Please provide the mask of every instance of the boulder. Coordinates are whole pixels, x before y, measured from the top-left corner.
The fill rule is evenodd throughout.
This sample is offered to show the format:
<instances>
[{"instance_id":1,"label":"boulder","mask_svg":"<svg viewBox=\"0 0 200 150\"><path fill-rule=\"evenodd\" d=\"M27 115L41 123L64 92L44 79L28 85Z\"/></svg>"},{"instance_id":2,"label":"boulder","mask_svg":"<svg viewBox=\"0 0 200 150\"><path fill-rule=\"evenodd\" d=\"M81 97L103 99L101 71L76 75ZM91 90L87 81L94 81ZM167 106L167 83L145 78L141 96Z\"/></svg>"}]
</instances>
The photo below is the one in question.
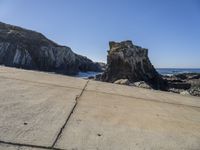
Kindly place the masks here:
<instances>
[{"instance_id":1,"label":"boulder","mask_svg":"<svg viewBox=\"0 0 200 150\"><path fill-rule=\"evenodd\" d=\"M102 80L101 79L102 74L97 74L94 78L94 80L98 81Z\"/></svg>"},{"instance_id":2,"label":"boulder","mask_svg":"<svg viewBox=\"0 0 200 150\"><path fill-rule=\"evenodd\" d=\"M194 86L189 89L189 93L194 96L200 96L200 86Z\"/></svg>"},{"instance_id":3,"label":"boulder","mask_svg":"<svg viewBox=\"0 0 200 150\"><path fill-rule=\"evenodd\" d=\"M134 45L133 46L132 41L125 41L121 42L109 42L110 49L108 50L107 63L107 67L105 71L101 76L101 80L107 82L113 82L120 79L127 79L132 83L139 81L144 81L150 85L151 85L151 87L155 89L166 90L167 84L157 72L151 63L148 57L148 50L139 46Z\"/></svg>"},{"instance_id":4,"label":"boulder","mask_svg":"<svg viewBox=\"0 0 200 150\"><path fill-rule=\"evenodd\" d=\"M179 94L185 90L181 89L169 88L168 91L170 92Z\"/></svg>"},{"instance_id":5,"label":"boulder","mask_svg":"<svg viewBox=\"0 0 200 150\"><path fill-rule=\"evenodd\" d=\"M125 85L129 85L130 83L128 79L121 79L117 80L113 83L118 84Z\"/></svg>"},{"instance_id":6,"label":"boulder","mask_svg":"<svg viewBox=\"0 0 200 150\"><path fill-rule=\"evenodd\" d=\"M150 85L149 86L146 82L142 81L137 82L133 83L133 86L140 87L141 88L152 89Z\"/></svg>"},{"instance_id":7,"label":"boulder","mask_svg":"<svg viewBox=\"0 0 200 150\"><path fill-rule=\"evenodd\" d=\"M86 79L94 79L96 77L92 76L90 76Z\"/></svg>"},{"instance_id":8,"label":"boulder","mask_svg":"<svg viewBox=\"0 0 200 150\"><path fill-rule=\"evenodd\" d=\"M97 63L92 62L91 60L86 57L77 54L72 51L70 47L64 46L59 45L52 41L48 39L40 33L19 27L6 24L0 22L0 64L2 65L21 68L37 70L54 72L59 73L72 75L76 74L80 71L101 71L101 66Z\"/></svg>"},{"instance_id":9,"label":"boulder","mask_svg":"<svg viewBox=\"0 0 200 150\"><path fill-rule=\"evenodd\" d=\"M179 93L182 95L190 95L190 93L186 90Z\"/></svg>"}]
</instances>

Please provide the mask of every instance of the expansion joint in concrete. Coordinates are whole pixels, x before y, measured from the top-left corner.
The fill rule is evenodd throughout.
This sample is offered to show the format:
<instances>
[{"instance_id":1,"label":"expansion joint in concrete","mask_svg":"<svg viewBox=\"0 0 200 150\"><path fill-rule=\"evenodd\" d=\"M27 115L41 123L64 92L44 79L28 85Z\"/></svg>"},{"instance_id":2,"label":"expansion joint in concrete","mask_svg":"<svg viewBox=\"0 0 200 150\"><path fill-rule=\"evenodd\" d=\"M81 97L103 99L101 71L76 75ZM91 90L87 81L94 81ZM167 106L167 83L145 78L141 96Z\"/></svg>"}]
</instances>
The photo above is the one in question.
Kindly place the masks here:
<instances>
[{"instance_id":1,"label":"expansion joint in concrete","mask_svg":"<svg viewBox=\"0 0 200 150\"><path fill-rule=\"evenodd\" d=\"M80 94L76 96L75 101L75 103L68 116L65 122L61 128L55 140L52 145L52 147L53 149L55 145L61 136L64 129L67 125L67 124L73 113L78 104L78 102L80 98L85 90L89 82L89 81L88 79L85 85L84 85L83 89L82 89Z\"/></svg>"},{"instance_id":2,"label":"expansion joint in concrete","mask_svg":"<svg viewBox=\"0 0 200 150\"><path fill-rule=\"evenodd\" d=\"M55 150L65 150L63 149L56 148L44 146L35 145L27 144L17 143L11 142L1 141L0 139L0 144L3 144L15 146L23 147L36 148L40 149Z\"/></svg>"}]
</instances>

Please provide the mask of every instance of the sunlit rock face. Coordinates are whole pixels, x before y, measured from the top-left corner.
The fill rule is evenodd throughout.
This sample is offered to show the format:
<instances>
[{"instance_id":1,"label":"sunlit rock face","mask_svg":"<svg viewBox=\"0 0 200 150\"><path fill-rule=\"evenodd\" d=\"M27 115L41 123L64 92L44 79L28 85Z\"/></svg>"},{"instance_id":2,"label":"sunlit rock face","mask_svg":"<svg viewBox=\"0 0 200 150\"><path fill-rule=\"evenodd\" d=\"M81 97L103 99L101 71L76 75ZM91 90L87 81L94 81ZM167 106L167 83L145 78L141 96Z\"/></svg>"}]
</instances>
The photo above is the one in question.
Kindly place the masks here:
<instances>
[{"instance_id":1,"label":"sunlit rock face","mask_svg":"<svg viewBox=\"0 0 200 150\"><path fill-rule=\"evenodd\" d=\"M152 88L157 89L164 89L166 88L166 84L165 82L157 72L154 67L151 63L148 57L148 50L132 44L132 41L124 41L122 42L109 42L110 50L108 50L107 63L107 68L105 72L103 74L101 78L102 81L111 82L115 82L116 80L123 79L127 79L131 82L144 81L148 83Z\"/></svg>"},{"instance_id":2,"label":"sunlit rock face","mask_svg":"<svg viewBox=\"0 0 200 150\"><path fill-rule=\"evenodd\" d=\"M75 54L70 48L65 46L61 46L50 40L40 33L33 31L10 25L0 22L0 64L8 66L17 67L27 69L32 69L46 71L51 71L64 74L69 74L71 75L76 74L80 71L101 71L101 68L98 63L95 63L86 57L79 55Z\"/></svg>"}]
</instances>

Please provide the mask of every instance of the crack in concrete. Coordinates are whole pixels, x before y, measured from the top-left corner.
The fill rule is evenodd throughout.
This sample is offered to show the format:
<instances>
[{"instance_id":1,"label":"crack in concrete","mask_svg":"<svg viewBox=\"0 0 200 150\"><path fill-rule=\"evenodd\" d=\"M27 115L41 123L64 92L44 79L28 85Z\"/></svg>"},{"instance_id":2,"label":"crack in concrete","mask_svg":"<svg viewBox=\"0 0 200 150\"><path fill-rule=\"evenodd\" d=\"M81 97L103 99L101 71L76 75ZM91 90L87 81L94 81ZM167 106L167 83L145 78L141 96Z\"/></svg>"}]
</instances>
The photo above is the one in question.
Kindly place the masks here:
<instances>
[{"instance_id":1,"label":"crack in concrete","mask_svg":"<svg viewBox=\"0 0 200 150\"><path fill-rule=\"evenodd\" d=\"M89 82L89 80L88 80L83 88L81 92L75 99L75 104L71 110L70 113L67 118L65 122L61 128L56 138L51 147L54 148L55 145L61 136L63 131L66 126L68 122L71 117L71 116L73 113L75 109L78 104L78 100L82 95L86 88Z\"/></svg>"},{"instance_id":2,"label":"crack in concrete","mask_svg":"<svg viewBox=\"0 0 200 150\"><path fill-rule=\"evenodd\" d=\"M87 81L82 89L80 94L76 96L75 101L75 103L68 116L65 122L61 128L57 136L56 137L55 141L53 142L52 146L42 146L38 145L26 144L11 142L1 141L0 139L0 143L14 146L27 147L42 149L57 150L63 150L65 149L56 148L54 147L56 143L59 139L63 131L75 109L78 103L78 99L81 97L87 86L89 82L89 80L87 80ZM5 77L0 77L6 79L17 80L25 82L29 82L30 83L46 85L51 86L55 86L59 87L68 88L81 89L79 88L72 87L66 86L62 86L54 84L45 83L39 82L35 81L37 82L27 80L11 78Z\"/></svg>"},{"instance_id":3,"label":"crack in concrete","mask_svg":"<svg viewBox=\"0 0 200 150\"><path fill-rule=\"evenodd\" d=\"M18 143L11 142L1 141L0 139L0 144L12 145L13 146L25 147L36 148L41 149L56 150L65 150L63 149L50 147L37 145L26 144Z\"/></svg>"}]
</instances>

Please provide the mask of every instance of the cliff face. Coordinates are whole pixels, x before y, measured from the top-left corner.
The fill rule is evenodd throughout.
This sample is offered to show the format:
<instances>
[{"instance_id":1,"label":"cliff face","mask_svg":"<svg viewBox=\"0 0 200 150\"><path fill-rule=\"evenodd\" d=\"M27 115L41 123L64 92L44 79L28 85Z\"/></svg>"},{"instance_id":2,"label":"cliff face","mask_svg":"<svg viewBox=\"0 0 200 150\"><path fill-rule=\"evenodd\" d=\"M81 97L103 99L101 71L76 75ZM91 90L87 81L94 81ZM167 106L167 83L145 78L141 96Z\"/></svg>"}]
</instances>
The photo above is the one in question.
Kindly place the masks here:
<instances>
[{"instance_id":1,"label":"cliff face","mask_svg":"<svg viewBox=\"0 0 200 150\"><path fill-rule=\"evenodd\" d=\"M72 75L78 73L78 71L101 71L101 68L99 64L93 62L89 59L80 55L74 53L70 48L65 46L61 46L48 39L40 33L33 31L14 26L3 23L0 22L0 64L8 66L17 67L26 69L30 69L46 71L51 71L64 74L68 74Z\"/></svg>"},{"instance_id":2,"label":"cliff face","mask_svg":"<svg viewBox=\"0 0 200 150\"><path fill-rule=\"evenodd\" d=\"M127 79L131 82L144 81L148 83L155 89L165 89L166 85L166 83L165 82L157 72L151 63L148 57L148 50L140 47L138 46L133 45L131 41L124 41L119 43L115 42L111 42L109 43L110 49L108 52L107 61L107 68L105 72L103 74L101 78L102 81L110 82L114 82L119 79Z\"/></svg>"}]
</instances>

